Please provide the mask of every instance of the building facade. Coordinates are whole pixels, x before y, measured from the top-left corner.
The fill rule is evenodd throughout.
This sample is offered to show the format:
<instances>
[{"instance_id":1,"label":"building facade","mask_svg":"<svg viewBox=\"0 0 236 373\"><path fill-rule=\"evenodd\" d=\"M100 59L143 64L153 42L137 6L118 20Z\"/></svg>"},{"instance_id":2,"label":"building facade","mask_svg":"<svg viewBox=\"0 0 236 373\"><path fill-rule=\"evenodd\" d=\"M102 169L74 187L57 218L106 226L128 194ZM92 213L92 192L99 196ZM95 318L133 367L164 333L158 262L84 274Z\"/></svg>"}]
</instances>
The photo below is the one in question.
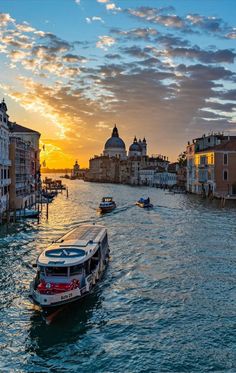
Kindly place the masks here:
<instances>
[{"instance_id":1,"label":"building facade","mask_svg":"<svg viewBox=\"0 0 236 373\"><path fill-rule=\"evenodd\" d=\"M7 108L6 104L3 99L0 105L0 219L2 218L2 214L9 208L9 187L11 182L9 170L11 163L9 156L9 118L7 112Z\"/></svg>"},{"instance_id":2,"label":"building facade","mask_svg":"<svg viewBox=\"0 0 236 373\"><path fill-rule=\"evenodd\" d=\"M40 133L15 123L10 123L10 157L11 161L10 174L11 179L10 192L10 209L20 209L32 206L36 201L36 197L41 187L40 162L40 152L39 145Z\"/></svg>"},{"instance_id":3,"label":"building facade","mask_svg":"<svg viewBox=\"0 0 236 373\"><path fill-rule=\"evenodd\" d=\"M230 198L236 198L236 138L232 136L230 137L217 134L216 135L204 136L200 139L196 139L192 145L188 144L187 151L187 190L192 193L199 194L204 196L221 197L226 196Z\"/></svg>"}]
</instances>

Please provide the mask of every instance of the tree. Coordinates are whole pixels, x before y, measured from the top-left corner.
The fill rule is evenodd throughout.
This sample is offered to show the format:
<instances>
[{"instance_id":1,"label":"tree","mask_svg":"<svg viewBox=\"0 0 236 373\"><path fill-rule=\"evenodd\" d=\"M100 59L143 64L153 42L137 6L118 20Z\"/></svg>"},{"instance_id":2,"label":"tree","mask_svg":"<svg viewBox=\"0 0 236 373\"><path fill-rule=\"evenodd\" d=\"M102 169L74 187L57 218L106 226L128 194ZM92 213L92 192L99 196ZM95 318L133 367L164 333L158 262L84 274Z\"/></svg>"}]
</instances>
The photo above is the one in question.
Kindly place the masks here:
<instances>
[{"instance_id":1,"label":"tree","mask_svg":"<svg viewBox=\"0 0 236 373\"><path fill-rule=\"evenodd\" d=\"M178 162L180 167L185 167L187 165L186 152L187 151L183 151L183 152L179 154L177 161Z\"/></svg>"}]
</instances>

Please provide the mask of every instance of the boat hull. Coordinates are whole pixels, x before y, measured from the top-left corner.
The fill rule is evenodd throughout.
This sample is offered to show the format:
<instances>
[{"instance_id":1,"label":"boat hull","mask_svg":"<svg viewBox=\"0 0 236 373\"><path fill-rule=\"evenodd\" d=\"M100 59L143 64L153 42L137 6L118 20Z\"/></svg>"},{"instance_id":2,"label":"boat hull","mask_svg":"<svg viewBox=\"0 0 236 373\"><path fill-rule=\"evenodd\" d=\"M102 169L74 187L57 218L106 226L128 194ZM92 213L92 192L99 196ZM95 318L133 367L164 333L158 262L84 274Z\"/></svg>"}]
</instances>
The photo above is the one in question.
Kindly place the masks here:
<instances>
[{"instance_id":1,"label":"boat hull","mask_svg":"<svg viewBox=\"0 0 236 373\"><path fill-rule=\"evenodd\" d=\"M149 204L138 202L136 202L136 205L142 208L152 208L153 206L153 205L149 203Z\"/></svg>"},{"instance_id":2,"label":"boat hull","mask_svg":"<svg viewBox=\"0 0 236 373\"><path fill-rule=\"evenodd\" d=\"M99 210L99 212L104 213L108 213L112 211L116 208L116 205L112 205L114 206L101 207L100 205Z\"/></svg>"},{"instance_id":3,"label":"boat hull","mask_svg":"<svg viewBox=\"0 0 236 373\"><path fill-rule=\"evenodd\" d=\"M24 212L16 212L16 218L38 218L40 214L40 212L38 211L26 212L22 211Z\"/></svg>"},{"instance_id":4,"label":"boat hull","mask_svg":"<svg viewBox=\"0 0 236 373\"><path fill-rule=\"evenodd\" d=\"M30 290L30 295L33 303L40 307L42 314L43 319L45 320L48 325L56 318L58 314L62 312L65 308L69 306L73 303L78 303L82 300L87 296L92 293L94 288L97 284L101 278L107 266L109 258L106 259L97 269L86 278L86 284L83 288L79 288L68 291L58 294L41 294L36 290L34 288L34 282L31 283Z\"/></svg>"}]
</instances>

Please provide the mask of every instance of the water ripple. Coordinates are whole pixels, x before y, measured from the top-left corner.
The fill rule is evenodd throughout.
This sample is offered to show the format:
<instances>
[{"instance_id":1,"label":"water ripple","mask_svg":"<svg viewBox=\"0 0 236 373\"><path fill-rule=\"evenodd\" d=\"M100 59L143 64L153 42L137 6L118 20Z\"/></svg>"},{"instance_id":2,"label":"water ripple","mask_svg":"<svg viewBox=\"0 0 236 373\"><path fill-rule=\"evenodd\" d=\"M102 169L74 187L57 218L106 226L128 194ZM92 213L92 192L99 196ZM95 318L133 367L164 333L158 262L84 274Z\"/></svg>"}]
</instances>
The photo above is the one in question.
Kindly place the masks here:
<instances>
[{"instance_id":1,"label":"water ripple","mask_svg":"<svg viewBox=\"0 0 236 373\"><path fill-rule=\"evenodd\" d=\"M0 365L3 372L128 372L236 372L236 299L235 295L236 275L235 207L220 208L218 201L204 201L195 196L173 195L157 189L135 188L119 185L87 183L77 181L67 181L69 188L69 199L65 194L59 195L49 207L49 221L45 217L45 209L40 223L32 221L20 223L10 227L2 227L0 233L0 319L1 323L0 350ZM60 315L55 323L50 326L45 325L37 308L28 299L28 286L35 272L32 266L42 249L66 231L81 223L100 223L108 227L111 251L111 261L97 290L80 305L73 305ZM104 195L113 195L118 207L114 212L102 216L96 211L99 202ZM155 208L148 210L141 209L133 204L143 194L149 195Z\"/></svg>"}]
</instances>

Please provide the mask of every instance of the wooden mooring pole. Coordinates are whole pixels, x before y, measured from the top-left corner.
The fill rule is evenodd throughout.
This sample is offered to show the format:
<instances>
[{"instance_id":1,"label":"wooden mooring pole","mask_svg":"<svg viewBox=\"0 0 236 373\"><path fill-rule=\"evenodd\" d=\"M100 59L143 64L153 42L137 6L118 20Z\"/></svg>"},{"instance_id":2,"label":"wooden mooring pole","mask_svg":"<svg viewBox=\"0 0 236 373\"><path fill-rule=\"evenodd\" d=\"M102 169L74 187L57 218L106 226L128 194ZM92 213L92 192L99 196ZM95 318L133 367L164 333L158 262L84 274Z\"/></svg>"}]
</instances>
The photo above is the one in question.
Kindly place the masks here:
<instances>
[{"instance_id":1,"label":"wooden mooring pole","mask_svg":"<svg viewBox=\"0 0 236 373\"><path fill-rule=\"evenodd\" d=\"M48 221L49 211L49 204L47 200L46 207L46 218Z\"/></svg>"}]
</instances>

